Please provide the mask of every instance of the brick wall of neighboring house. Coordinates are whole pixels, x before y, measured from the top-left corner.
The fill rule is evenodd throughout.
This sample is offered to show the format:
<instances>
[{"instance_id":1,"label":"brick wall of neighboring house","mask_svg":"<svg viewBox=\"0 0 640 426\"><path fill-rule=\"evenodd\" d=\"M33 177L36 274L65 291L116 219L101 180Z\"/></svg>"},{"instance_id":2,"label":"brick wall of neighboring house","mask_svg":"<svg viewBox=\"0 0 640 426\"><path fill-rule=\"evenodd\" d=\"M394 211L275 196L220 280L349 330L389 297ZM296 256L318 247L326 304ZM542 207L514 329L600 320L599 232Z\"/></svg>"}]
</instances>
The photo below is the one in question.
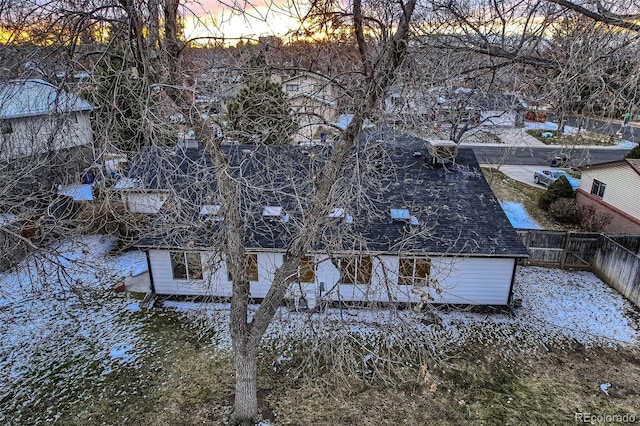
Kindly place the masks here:
<instances>
[{"instance_id":1,"label":"brick wall of neighboring house","mask_svg":"<svg viewBox=\"0 0 640 426\"><path fill-rule=\"evenodd\" d=\"M576 202L579 207L591 205L595 206L598 213L605 214L610 214L613 218L610 224L609 224L600 231L609 234L636 234L640 235L640 218L636 218L611 205L594 195L579 189L576 194Z\"/></svg>"}]
</instances>

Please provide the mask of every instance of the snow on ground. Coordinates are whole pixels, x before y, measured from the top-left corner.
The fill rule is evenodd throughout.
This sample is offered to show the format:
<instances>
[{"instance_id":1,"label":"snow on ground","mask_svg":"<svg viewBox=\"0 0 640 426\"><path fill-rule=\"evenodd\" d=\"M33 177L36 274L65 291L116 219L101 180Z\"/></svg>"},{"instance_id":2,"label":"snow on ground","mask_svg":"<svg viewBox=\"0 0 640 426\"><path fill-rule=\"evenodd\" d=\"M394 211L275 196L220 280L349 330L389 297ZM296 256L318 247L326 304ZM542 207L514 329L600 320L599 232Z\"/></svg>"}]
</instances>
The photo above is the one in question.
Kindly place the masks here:
<instances>
[{"instance_id":1,"label":"snow on ground","mask_svg":"<svg viewBox=\"0 0 640 426\"><path fill-rule=\"evenodd\" d=\"M630 149L634 148L637 144L634 142L624 140L616 144L617 147L621 149Z\"/></svg>"},{"instance_id":2,"label":"snow on ground","mask_svg":"<svg viewBox=\"0 0 640 426\"><path fill-rule=\"evenodd\" d=\"M70 184L66 185L60 185L58 192L58 194L72 197L74 201L87 201L93 200L93 193L92 191L93 185L89 184Z\"/></svg>"},{"instance_id":3,"label":"snow on ground","mask_svg":"<svg viewBox=\"0 0 640 426\"><path fill-rule=\"evenodd\" d=\"M525 129L530 130L555 131L559 129L557 123L549 122L537 122L525 121ZM574 133L575 129L570 126L565 126L565 133Z\"/></svg>"},{"instance_id":4,"label":"snow on ground","mask_svg":"<svg viewBox=\"0 0 640 426\"><path fill-rule=\"evenodd\" d=\"M437 347L445 348L471 341L478 341L487 345L504 344L522 351L532 351L578 343L589 347L598 346L615 347L638 344L640 336L637 323L625 316L627 311L634 308L617 293L590 272L574 272L536 267L518 267L514 290L515 297L522 300L522 307L515 309L515 317L507 313L476 313L464 311L438 312L441 325L429 325L422 322L423 317L410 310L396 311L391 310L343 309L330 309L325 313L312 314L291 312L283 308L279 310L274 322L267 331L267 340L284 342L288 339L322 336L334 338L341 333L357 333L379 342L380 335L392 341L404 341L403 332L430 341ZM204 326L213 328L219 337L218 345L230 347L228 325L229 305L165 301L165 307L187 313L188 317L201 319ZM251 306L254 312L257 306Z\"/></svg>"},{"instance_id":5,"label":"snow on ground","mask_svg":"<svg viewBox=\"0 0 640 426\"><path fill-rule=\"evenodd\" d=\"M505 201L500 203L512 226L516 228L531 229L540 229L540 225L536 221L531 218L521 203L513 202L509 201Z\"/></svg>"},{"instance_id":6,"label":"snow on ground","mask_svg":"<svg viewBox=\"0 0 640 426\"><path fill-rule=\"evenodd\" d=\"M116 366L126 365L135 368L139 354L136 349L144 337L140 333L140 324L135 321L128 321L132 314L124 308L129 302L123 297L116 297L111 289L113 284L131 272L144 254L132 252L110 257L109 252L115 245L115 239L103 236L87 236L79 238L69 238L45 251L33 254L15 268L0 274L0 391L0 423L8 425L10 417L3 416L33 404L46 404L50 417L41 419L43 424L48 424L59 415L56 404L81 396L87 379L91 386L101 386L94 379L107 374Z\"/></svg>"},{"instance_id":7,"label":"snow on ground","mask_svg":"<svg viewBox=\"0 0 640 426\"><path fill-rule=\"evenodd\" d=\"M145 257L139 252L110 255L116 241L104 235L67 239L45 252L32 255L13 270L0 274L0 424L10 424L11 416L25 407L45 405L45 415L36 423L49 424L59 417L61 408L91 397L88 390L103 389L103 381L113 373L128 368L137 368L143 360L157 352L157 345L144 323L157 309L141 310L139 302L111 292L113 284L134 271ZM633 307L618 294L589 272L573 272L535 267L519 267L514 288L515 297L522 300L522 307L516 309L515 316L501 312L477 313L463 311L437 312L435 323L424 323L425 315L406 310L330 309L322 313L293 312L281 307L267 332L265 343L280 351L281 359L289 357L288 344L319 338L334 340L342 336L359 336L375 345L405 345L408 341L427 344L440 351L467 342L477 342L488 345L505 345L516 351L533 351L578 343L588 347L601 346L616 347L637 344L639 340L638 324L625 314ZM230 304L163 301L157 305L179 312L205 336L215 335L212 345L223 350L231 347L229 328ZM250 311L251 316L258 307L252 304Z\"/></svg>"},{"instance_id":8,"label":"snow on ground","mask_svg":"<svg viewBox=\"0 0 640 426\"><path fill-rule=\"evenodd\" d=\"M525 121L525 130L530 130L553 131L558 131L558 123L548 122L541 123L539 122L533 122ZM579 129L573 126L565 125L564 134L570 134L574 135L577 134Z\"/></svg>"}]
</instances>

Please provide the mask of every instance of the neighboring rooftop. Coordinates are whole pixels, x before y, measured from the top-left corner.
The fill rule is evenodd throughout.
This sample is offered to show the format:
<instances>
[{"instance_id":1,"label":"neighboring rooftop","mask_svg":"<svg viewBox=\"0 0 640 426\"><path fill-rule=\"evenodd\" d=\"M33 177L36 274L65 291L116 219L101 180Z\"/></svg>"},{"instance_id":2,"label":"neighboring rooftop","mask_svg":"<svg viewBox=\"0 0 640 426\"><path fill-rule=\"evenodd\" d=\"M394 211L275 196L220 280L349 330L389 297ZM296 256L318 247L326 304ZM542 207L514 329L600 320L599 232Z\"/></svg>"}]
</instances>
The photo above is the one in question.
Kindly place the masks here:
<instances>
[{"instance_id":1,"label":"neighboring rooftop","mask_svg":"<svg viewBox=\"0 0 640 426\"><path fill-rule=\"evenodd\" d=\"M52 84L40 79L27 79L25 80L14 80L4 83L0 83L0 119L10 119L56 113L83 111L88 111L93 109L91 104L75 95L58 88Z\"/></svg>"}]
</instances>

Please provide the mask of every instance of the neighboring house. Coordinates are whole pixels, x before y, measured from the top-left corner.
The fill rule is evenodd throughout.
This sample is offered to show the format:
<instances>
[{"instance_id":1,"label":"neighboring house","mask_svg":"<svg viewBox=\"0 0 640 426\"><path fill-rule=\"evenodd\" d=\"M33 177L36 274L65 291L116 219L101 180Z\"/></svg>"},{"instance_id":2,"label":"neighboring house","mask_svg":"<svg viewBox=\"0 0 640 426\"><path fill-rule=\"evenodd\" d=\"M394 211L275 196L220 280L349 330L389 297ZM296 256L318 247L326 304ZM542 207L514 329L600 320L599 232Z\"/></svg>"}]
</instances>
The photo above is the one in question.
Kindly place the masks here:
<instances>
[{"instance_id":1,"label":"neighboring house","mask_svg":"<svg viewBox=\"0 0 640 426\"><path fill-rule=\"evenodd\" d=\"M581 168L581 182L580 187L577 191L576 199L578 206L593 206L597 213L611 215L612 221L601 231L608 233L640 234L640 193L638 189L640 185L640 159L624 159L622 160L590 165Z\"/></svg>"},{"instance_id":2,"label":"neighboring house","mask_svg":"<svg viewBox=\"0 0 640 426\"><path fill-rule=\"evenodd\" d=\"M340 121L337 102L337 91L335 85L328 79L319 75L306 72L282 80L282 88L288 98L300 128L293 141L304 142L321 139L324 132L325 138L336 133L335 125Z\"/></svg>"},{"instance_id":3,"label":"neighboring house","mask_svg":"<svg viewBox=\"0 0 640 426\"><path fill-rule=\"evenodd\" d=\"M395 85L390 91L385 100L385 111L394 119L400 121L430 121L435 124L446 125L453 122L458 123L471 120L474 125L491 126L513 126L520 127L524 125L524 115L527 105L523 100L512 94L487 94L465 88L450 90L441 87L429 88Z\"/></svg>"},{"instance_id":4,"label":"neighboring house","mask_svg":"<svg viewBox=\"0 0 640 426\"><path fill-rule=\"evenodd\" d=\"M24 80L14 80L0 84L0 150L3 159L14 159L51 152L56 152L80 146L89 146L93 144L93 137L90 120L90 113L93 108L88 102L43 80L37 79L28 79Z\"/></svg>"},{"instance_id":5,"label":"neighboring house","mask_svg":"<svg viewBox=\"0 0 640 426\"><path fill-rule=\"evenodd\" d=\"M297 281L289 287L289 298L304 298L311 307L320 301L391 302L430 302L472 305L507 305L511 302L513 279L517 260L528 256L526 250L489 187L471 150L460 149L455 166L444 167L425 162L422 152L424 140L398 146L384 145L387 156L379 157L379 170L395 170L387 176L362 182L362 191L377 206L339 202L327 207L326 230L301 263ZM125 176L139 183L138 192L166 190L167 198L135 245L148 253L151 287L156 294L231 297L232 285L224 260L225 214L218 201L216 179L210 160L201 148L168 148L148 147L133 158ZM331 147L223 145L235 175L247 183L241 198L247 252L246 267L252 297L258 299L266 295L277 267L281 264L292 237L304 223L303 211L308 200L300 195L313 193L313 173L326 163ZM155 199L149 204L156 210Z\"/></svg>"},{"instance_id":6,"label":"neighboring house","mask_svg":"<svg viewBox=\"0 0 640 426\"><path fill-rule=\"evenodd\" d=\"M0 166L5 177L2 194L5 201L2 207L7 212L19 216L25 224L38 223L29 228L35 230L22 237L33 238L41 225L41 231L50 226L50 222L60 223L73 217L78 209L71 198L86 198L91 195L91 188L79 184L95 161L92 130L89 117L92 107L89 103L70 93L40 79L24 79L0 83Z\"/></svg>"}]
</instances>

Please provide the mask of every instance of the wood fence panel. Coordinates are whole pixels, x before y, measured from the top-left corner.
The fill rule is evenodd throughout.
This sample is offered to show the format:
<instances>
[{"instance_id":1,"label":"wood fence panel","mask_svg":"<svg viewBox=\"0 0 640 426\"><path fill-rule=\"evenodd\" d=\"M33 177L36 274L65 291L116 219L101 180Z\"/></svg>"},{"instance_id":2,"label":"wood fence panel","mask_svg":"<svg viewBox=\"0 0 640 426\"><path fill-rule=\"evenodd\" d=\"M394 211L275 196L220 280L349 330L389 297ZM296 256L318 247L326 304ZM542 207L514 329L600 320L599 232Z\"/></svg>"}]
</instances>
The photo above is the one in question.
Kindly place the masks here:
<instances>
[{"instance_id":1,"label":"wood fence panel","mask_svg":"<svg viewBox=\"0 0 640 426\"><path fill-rule=\"evenodd\" d=\"M623 295L633 302L636 306L640 307L640 258L634 252L630 251L610 238L603 236L602 242L595 257L593 264L593 271L604 281Z\"/></svg>"}]
</instances>

